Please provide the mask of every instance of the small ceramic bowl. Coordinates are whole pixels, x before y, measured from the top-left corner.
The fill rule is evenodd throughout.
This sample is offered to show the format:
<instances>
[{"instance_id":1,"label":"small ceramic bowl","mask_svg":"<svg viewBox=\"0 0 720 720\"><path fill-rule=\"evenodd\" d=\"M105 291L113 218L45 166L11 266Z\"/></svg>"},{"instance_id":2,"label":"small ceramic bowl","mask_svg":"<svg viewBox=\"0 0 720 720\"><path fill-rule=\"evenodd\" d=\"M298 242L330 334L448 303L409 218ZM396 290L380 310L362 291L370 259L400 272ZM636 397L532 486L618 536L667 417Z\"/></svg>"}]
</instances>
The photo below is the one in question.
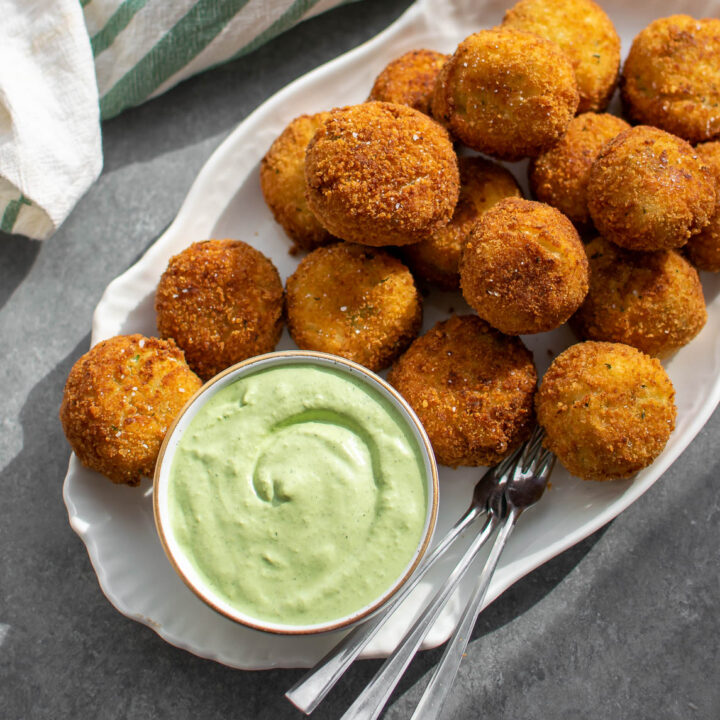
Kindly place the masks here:
<instances>
[{"instance_id":1,"label":"small ceramic bowl","mask_svg":"<svg viewBox=\"0 0 720 720\"><path fill-rule=\"evenodd\" d=\"M187 403L167 433L159 454L154 479L154 511L156 527L167 557L184 582L195 594L216 611L236 622L261 631L290 635L304 635L332 631L347 627L367 618L381 608L407 581L421 560L431 541L436 521L439 497L437 468L430 442L417 416L397 391L384 380L362 366L334 355L303 351L288 351L271 353L246 360L224 371L205 384ZM367 604L346 615L310 625L285 624L253 617L232 606L227 600L210 588L189 558L175 536L170 518L169 488L172 464L179 441L197 413L216 393L239 379L269 368L293 365L312 365L332 370L366 386L386 400L395 410L418 448L427 499L424 526L418 543L402 571L387 589Z\"/></svg>"}]
</instances>

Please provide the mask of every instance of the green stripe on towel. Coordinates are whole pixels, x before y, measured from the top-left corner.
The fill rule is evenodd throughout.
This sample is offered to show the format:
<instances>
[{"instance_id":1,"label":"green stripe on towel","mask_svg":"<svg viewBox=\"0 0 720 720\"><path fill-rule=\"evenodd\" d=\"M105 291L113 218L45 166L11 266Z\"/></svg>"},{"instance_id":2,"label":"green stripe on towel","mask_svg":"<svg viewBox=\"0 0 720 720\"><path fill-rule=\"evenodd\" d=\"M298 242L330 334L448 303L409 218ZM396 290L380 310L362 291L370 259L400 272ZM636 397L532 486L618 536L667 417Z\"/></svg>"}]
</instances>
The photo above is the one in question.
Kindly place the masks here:
<instances>
[{"instance_id":1,"label":"green stripe on towel","mask_svg":"<svg viewBox=\"0 0 720 720\"><path fill-rule=\"evenodd\" d=\"M9 202L6 207L0 222L0 231L11 233L20 211L23 204L27 205L31 205L31 201L23 195L21 194L20 198Z\"/></svg>"},{"instance_id":2,"label":"green stripe on towel","mask_svg":"<svg viewBox=\"0 0 720 720\"><path fill-rule=\"evenodd\" d=\"M275 21L264 31L257 36L249 43L242 48L233 56L219 64L237 59L253 51L266 42L283 32L294 24L320 0L295 0L291 6Z\"/></svg>"},{"instance_id":3,"label":"green stripe on towel","mask_svg":"<svg viewBox=\"0 0 720 720\"><path fill-rule=\"evenodd\" d=\"M199 0L161 39L152 49L101 98L100 107L102 118L107 119L116 115L124 109L145 99L166 80L185 66L209 44L222 30L231 18L245 6L249 0Z\"/></svg>"},{"instance_id":4,"label":"green stripe on towel","mask_svg":"<svg viewBox=\"0 0 720 720\"><path fill-rule=\"evenodd\" d=\"M94 57L96 57L111 45L119 34L125 29L137 12L147 4L147 0L125 0L115 11L102 29L91 38L91 44Z\"/></svg>"}]
</instances>

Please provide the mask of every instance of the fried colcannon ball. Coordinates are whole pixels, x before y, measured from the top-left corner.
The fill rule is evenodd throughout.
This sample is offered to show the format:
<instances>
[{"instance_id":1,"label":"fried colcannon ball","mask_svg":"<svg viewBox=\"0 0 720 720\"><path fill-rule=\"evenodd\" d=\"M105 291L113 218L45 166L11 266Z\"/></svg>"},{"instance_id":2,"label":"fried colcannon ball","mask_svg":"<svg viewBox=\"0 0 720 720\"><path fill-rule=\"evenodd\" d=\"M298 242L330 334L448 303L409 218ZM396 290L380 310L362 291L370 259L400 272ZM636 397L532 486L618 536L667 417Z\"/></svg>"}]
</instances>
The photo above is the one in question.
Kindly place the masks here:
<instances>
[{"instance_id":1,"label":"fried colcannon ball","mask_svg":"<svg viewBox=\"0 0 720 720\"><path fill-rule=\"evenodd\" d=\"M463 253L460 268L461 285L464 298L480 316L500 331L511 335L528 334L548 331L564 323L581 304L588 290L588 261L577 231L563 214L547 204L507 197L484 214L471 233Z\"/></svg>"},{"instance_id":2,"label":"fried colcannon ball","mask_svg":"<svg viewBox=\"0 0 720 720\"><path fill-rule=\"evenodd\" d=\"M163 338L172 338L185 353L188 364L203 380L207 380L228 367L247 358L272 351L278 342L282 330L283 288L278 272L272 262L256 249L241 241L225 239L196 242L171 259L157 287L155 302L158 329Z\"/></svg>"},{"instance_id":3,"label":"fried colcannon ball","mask_svg":"<svg viewBox=\"0 0 720 720\"><path fill-rule=\"evenodd\" d=\"M296 247L305 250L310 250L333 241L332 236L318 221L308 207L305 195L305 156L307 145L328 113L319 113L314 115L303 115L294 119L274 142L262 160L260 168L260 178L262 193L277 222L281 225Z\"/></svg>"},{"instance_id":4,"label":"fried colcannon ball","mask_svg":"<svg viewBox=\"0 0 720 720\"><path fill-rule=\"evenodd\" d=\"M521 0L505 13L502 28L532 33L556 43L569 59L574 70L580 98L578 112L603 110L607 105L617 84L620 65L620 39L611 20L603 10L592 0Z\"/></svg>"},{"instance_id":5,"label":"fried colcannon ball","mask_svg":"<svg viewBox=\"0 0 720 720\"><path fill-rule=\"evenodd\" d=\"M306 156L307 203L323 225L334 235L345 240L373 246L402 245L418 241L419 234L430 232L446 224L451 218L459 194L459 177L456 157L449 134L428 116L407 106L381 102L369 102L332 111L309 144Z\"/></svg>"},{"instance_id":6,"label":"fried colcannon ball","mask_svg":"<svg viewBox=\"0 0 720 720\"><path fill-rule=\"evenodd\" d=\"M716 207L708 225L699 232L691 237L684 249L687 256L697 269L714 272L720 272L720 142L708 142L696 146L695 150L699 158L709 169L715 180L716 196Z\"/></svg>"},{"instance_id":7,"label":"fried colcannon ball","mask_svg":"<svg viewBox=\"0 0 720 720\"><path fill-rule=\"evenodd\" d=\"M662 130L647 126L637 126L623 132L603 147L591 169L587 192L590 215L600 234L624 248L639 251L652 251L681 247L693 235L706 226L715 210L716 197L714 181L707 167L687 142Z\"/></svg>"},{"instance_id":8,"label":"fried colcannon ball","mask_svg":"<svg viewBox=\"0 0 720 720\"><path fill-rule=\"evenodd\" d=\"M471 157L463 156L458 159L460 172L460 196L451 221L445 226L422 238L419 242L406 246L403 250L403 255L414 275L445 290L459 290L459 263L468 234L483 213L503 198L513 196L522 198L522 193L511 173L501 166L476 156Z\"/></svg>"},{"instance_id":9,"label":"fried colcannon ball","mask_svg":"<svg viewBox=\"0 0 720 720\"><path fill-rule=\"evenodd\" d=\"M632 122L656 126L694 143L720 137L720 30L720 19L695 19L686 15L674 15L656 20L639 33L634 40L623 68L621 80L621 95L625 112Z\"/></svg>"},{"instance_id":10,"label":"fried colcannon ball","mask_svg":"<svg viewBox=\"0 0 720 720\"><path fill-rule=\"evenodd\" d=\"M591 167L604 145L630 126L620 118L609 114L584 113L574 118L570 123L566 133L559 143L533 160L529 166L529 182L533 193L538 200L556 207L581 229L587 229L591 223L587 203L587 188Z\"/></svg>"},{"instance_id":11,"label":"fried colcannon ball","mask_svg":"<svg viewBox=\"0 0 720 720\"><path fill-rule=\"evenodd\" d=\"M418 334L422 319L421 299L410 272L402 262L384 251L355 244L339 243L315 250L303 259L296 270L287 280L287 316L290 333L300 348L336 354L359 363L375 372L387 367L409 344Z\"/></svg>"},{"instance_id":12,"label":"fried colcannon ball","mask_svg":"<svg viewBox=\"0 0 720 720\"><path fill-rule=\"evenodd\" d=\"M407 105L426 114L430 114L431 99L438 73L450 56L434 51L421 49L408 52L388 64L377 77L369 96L369 101L380 101Z\"/></svg>"},{"instance_id":13,"label":"fried colcannon ball","mask_svg":"<svg viewBox=\"0 0 720 720\"><path fill-rule=\"evenodd\" d=\"M168 428L184 405L203 383L188 367L181 351L174 342L134 334L114 337L99 343L77 361L71 370L65 386L60 412L60 419L67 439L81 463L119 484L137 485L142 477L152 477L160 447Z\"/></svg>"},{"instance_id":14,"label":"fried colcannon ball","mask_svg":"<svg viewBox=\"0 0 720 720\"><path fill-rule=\"evenodd\" d=\"M677 251L671 250L649 253L626 251L602 238L597 238L585 246L590 266L590 289L582 305L569 322L580 337L586 339L619 342L631 345L650 355L664 356L688 343L705 325L707 313L701 285L697 272Z\"/></svg>"},{"instance_id":15,"label":"fried colcannon ball","mask_svg":"<svg viewBox=\"0 0 720 720\"><path fill-rule=\"evenodd\" d=\"M545 446L552 450L570 473L586 480L606 480L627 478L651 464L664 447L674 427L676 415L673 385L659 361L630 346L619 343L589 342L575 344L557 356L544 376L536 397L537 422L546 430Z\"/></svg>"},{"instance_id":16,"label":"fried colcannon ball","mask_svg":"<svg viewBox=\"0 0 720 720\"><path fill-rule=\"evenodd\" d=\"M505 160L517 160L526 156L533 157L548 149L562 137L577 109L579 98L574 73L570 62L556 44L535 35L501 29L492 29L475 33L464 40L440 72L433 97L432 115L449 129L451 133L469 147Z\"/></svg>"},{"instance_id":17,"label":"fried colcannon ball","mask_svg":"<svg viewBox=\"0 0 720 720\"><path fill-rule=\"evenodd\" d=\"M413 407L429 436L438 462L451 466L494 465L529 437L534 418L533 401L537 380L532 355L520 340L497 332L476 316L452 316L415 340L390 371L388 380Z\"/></svg>"}]
</instances>

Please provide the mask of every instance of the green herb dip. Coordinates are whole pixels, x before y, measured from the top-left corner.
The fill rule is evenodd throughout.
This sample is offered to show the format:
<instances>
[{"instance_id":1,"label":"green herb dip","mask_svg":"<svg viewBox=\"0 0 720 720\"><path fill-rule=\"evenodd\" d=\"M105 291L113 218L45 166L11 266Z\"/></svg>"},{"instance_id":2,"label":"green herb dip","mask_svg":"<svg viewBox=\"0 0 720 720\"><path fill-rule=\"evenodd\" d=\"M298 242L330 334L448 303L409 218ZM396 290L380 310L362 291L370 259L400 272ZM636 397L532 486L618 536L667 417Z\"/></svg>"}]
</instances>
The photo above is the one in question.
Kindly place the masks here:
<instances>
[{"instance_id":1,"label":"green herb dip","mask_svg":"<svg viewBox=\"0 0 720 720\"><path fill-rule=\"evenodd\" d=\"M418 444L398 410L377 391L341 371L310 364L274 366L241 378L219 390L198 412L181 437L171 466L168 494L171 526L176 540L210 589L234 608L256 619L282 624L303 625L325 623L354 612L376 599L397 580L413 555L422 536L428 501L423 460Z\"/></svg>"}]
</instances>

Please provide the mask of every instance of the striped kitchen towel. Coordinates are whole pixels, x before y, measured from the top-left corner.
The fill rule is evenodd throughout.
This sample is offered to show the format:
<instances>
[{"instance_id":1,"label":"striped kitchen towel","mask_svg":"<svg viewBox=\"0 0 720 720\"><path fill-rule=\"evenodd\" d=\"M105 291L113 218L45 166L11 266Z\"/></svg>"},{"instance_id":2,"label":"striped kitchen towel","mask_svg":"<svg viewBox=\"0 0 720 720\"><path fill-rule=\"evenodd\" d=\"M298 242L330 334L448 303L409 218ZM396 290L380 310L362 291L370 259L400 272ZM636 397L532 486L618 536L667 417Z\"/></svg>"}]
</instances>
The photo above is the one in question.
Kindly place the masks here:
<instances>
[{"instance_id":1,"label":"striped kitchen towel","mask_svg":"<svg viewBox=\"0 0 720 720\"><path fill-rule=\"evenodd\" d=\"M41 240L53 234L102 169L100 122L163 92L192 75L248 53L296 23L349 0L51 0L0 0L0 147L0 230Z\"/></svg>"}]
</instances>

